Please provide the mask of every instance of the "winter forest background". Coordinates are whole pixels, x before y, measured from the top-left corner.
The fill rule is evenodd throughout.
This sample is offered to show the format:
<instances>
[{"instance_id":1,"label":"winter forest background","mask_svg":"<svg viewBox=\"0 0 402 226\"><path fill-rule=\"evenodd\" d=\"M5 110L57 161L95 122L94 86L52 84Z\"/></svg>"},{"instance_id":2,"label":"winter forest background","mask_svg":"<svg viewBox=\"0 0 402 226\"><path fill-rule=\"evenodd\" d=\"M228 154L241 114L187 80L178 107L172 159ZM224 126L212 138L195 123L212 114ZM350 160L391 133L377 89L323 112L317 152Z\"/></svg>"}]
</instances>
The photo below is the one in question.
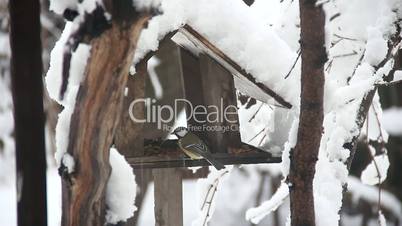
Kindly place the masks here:
<instances>
[{"instance_id":1,"label":"winter forest background","mask_svg":"<svg viewBox=\"0 0 402 226\"><path fill-rule=\"evenodd\" d=\"M322 5L326 13L326 45L328 56L325 66L324 123L316 174L314 180L314 191L317 225L386 225L398 225L402 225L402 175L400 171L402 160L402 82L402 60L401 53L402 0L326 0L317 2ZM251 1L231 0L207 1L172 0L162 2L161 14L152 18L140 37L134 57L134 62L151 50L156 50L161 37L185 23L191 24L240 64L246 71L251 73L266 84L273 85L275 91L297 106L300 100L300 26L298 1L288 0L261 0ZM289 173L289 153L296 143L299 108L288 109L276 108L255 100L241 98L238 102L242 141L257 146L278 156L282 156L282 163L247 165L235 165L223 173L210 168L209 177L201 179L188 179L183 182L183 209L184 225L201 225L205 217L211 225L286 225L289 220L289 193L286 178ZM65 6L56 0L51 4L42 0L40 17L45 90L44 104L46 116L47 185L48 225L53 226L60 225L61 211L61 180L58 174L58 165L65 160L57 153L56 128L59 114L69 103L58 100L57 61L61 48L70 32L78 22L66 22L60 14ZM0 0L0 225L17 225L16 207L17 191L16 186L13 107L10 80L10 58L8 1ZM113 190L124 194L109 202L116 204L113 211L108 213L109 222L127 219L136 207L136 219L131 221L131 225L154 225L154 189L152 179L144 175L143 184L131 189L131 184L119 181L114 182L125 188ZM179 85L175 77L180 69L172 61L172 52L178 47L168 42L149 60L145 92L147 96L156 98L160 104L171 102ZM357 122L359 107L374 86L376 90L365 121L359 135ZM208 218L200 207L210 186L216 187ZM358 136L356 152L348 175L347 162L350 150L343 144L351 141L354 136ZM72 64L80 65L80 61L86 61L88 50L81 46L73 56ZM135 207L117 202L131 197L129 193L137 192ZM177 126L185 124L181 115L173 125ZM117 156L115 162L123 161L121 171L124 177L125 162ZM88 10L88 6L81 4L79 10ZM348 189L343 197L342 192L346 183ZM149 123L149 129L156 126ZM143 175L150 174L145 169ZM156 134L144 134L151 137Z\"/></svg>"}]
</instances>

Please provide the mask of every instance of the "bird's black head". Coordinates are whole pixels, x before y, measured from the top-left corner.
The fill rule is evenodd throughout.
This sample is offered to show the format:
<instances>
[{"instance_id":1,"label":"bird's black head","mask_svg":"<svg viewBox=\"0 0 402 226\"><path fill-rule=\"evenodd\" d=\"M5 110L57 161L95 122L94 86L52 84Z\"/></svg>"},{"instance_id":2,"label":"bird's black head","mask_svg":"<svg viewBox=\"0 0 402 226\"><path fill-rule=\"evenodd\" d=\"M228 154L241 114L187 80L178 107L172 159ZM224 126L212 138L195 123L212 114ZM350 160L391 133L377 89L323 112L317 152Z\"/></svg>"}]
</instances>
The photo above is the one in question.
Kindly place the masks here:
<instances>
[{"instance_id":1,"label":"bird's black head","mask_svg":"<svg viewBox=\"0 0 402 226\"><path fill-rule=\"evenodd\" d=\"M188 129L184 127L178 127L173 131L173 135L174 133L178 138L182 138L183 137L188 133Z\"/></svg>"}]
</instances>

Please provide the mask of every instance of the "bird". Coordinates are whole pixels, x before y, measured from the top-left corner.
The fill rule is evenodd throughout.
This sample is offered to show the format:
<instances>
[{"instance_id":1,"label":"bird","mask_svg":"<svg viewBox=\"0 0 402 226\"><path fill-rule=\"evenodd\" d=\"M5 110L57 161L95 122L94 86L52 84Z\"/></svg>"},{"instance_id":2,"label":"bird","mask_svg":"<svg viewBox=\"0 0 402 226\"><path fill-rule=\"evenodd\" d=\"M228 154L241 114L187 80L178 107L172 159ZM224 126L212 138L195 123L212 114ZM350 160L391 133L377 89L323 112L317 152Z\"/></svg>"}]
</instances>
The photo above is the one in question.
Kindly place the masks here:
<instances>
[{"instance_id":1,"label":"bird","mask_svg":"<svg viewBox=\"0 0 402 226\"><path fill-rule=\"evenodd\" d=\"M223 164L216 160L212 156L211 152L210 152L208 147L203 140L198 137L197 135L190 131L185 127L177 127L173 132L172 134L176 135L178 139L178 144L180 149L188 156L192 159L204 159L206 160L218 170L224 169L225 167Z\"/></svg>"}]
</instances>

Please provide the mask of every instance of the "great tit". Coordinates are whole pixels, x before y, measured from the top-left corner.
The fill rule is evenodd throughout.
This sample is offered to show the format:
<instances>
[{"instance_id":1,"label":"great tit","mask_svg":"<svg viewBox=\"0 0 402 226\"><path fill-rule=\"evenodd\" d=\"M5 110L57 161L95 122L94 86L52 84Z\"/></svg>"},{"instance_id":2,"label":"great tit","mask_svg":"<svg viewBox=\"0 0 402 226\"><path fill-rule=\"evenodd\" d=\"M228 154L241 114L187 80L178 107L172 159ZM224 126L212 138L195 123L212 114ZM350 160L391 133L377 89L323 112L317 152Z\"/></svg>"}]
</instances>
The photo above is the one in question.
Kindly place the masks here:
<instances>
[{"instance_id":1,"label":"great tit","mask_svg":"<svg viewBox=\"0 0 402 226\"><path fill-rule=\"evenodd\" d=\"M188 130L187 128L183 127L177 127L172 133L178 137L178 144L181 150L188 156L192 159L205 159L218 170L224 169L225 167L224 165L213 158L207 146L202 139L201 139L195 134Z\"/></svg>"}]
</instances>

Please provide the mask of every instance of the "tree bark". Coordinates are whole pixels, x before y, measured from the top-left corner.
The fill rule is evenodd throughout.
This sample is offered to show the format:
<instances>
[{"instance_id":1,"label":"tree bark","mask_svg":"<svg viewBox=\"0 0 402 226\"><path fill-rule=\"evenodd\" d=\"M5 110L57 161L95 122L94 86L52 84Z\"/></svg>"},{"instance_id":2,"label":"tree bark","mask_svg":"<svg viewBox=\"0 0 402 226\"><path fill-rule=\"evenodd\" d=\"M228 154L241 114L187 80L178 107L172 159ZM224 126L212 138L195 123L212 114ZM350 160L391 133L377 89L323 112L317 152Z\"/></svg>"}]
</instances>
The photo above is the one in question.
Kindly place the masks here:
<instances>
[{"instance_id":1,"label":"tree bark","mask_svg":"<svg viewBox=\"0 0 402 226\"><path fill-rule=\"evenodd\" d=\"M46 159L44 129L43 91L42 76L42 49L40 35L40 5L39 0L23 1L13 0L9 2L10 22L10 42L12 54L11 63L11 75L14 110L17 175L18 219L18 226L47 225L46 192Z\"/></svg>"},{"instance_id":2,"label":"tree bark","mask_svg":"<svg viewBox=\"0 0 402 226\"><path fill-rule=\"evenodd\" d=\"M62 225L77 226L105 226L105 212L107 207L105 203L105 189L110 174L109 155L109 150L112 143L115 131L122 110L124 88L126 87L128 72L140 33L144 25L148 20L150 16L146 14L140 15L136 12L128 12L127 8L133 7L131 1L109 1L104 4L111 12L113 20L110 28L104 31L90 42L91 46L91 53L85 71L85 77L78 91L74 111L71 117L68 151L75 159L75 170L71 177L71 181L63 181L63 202ZM127 3L126 7L120 7L123 3Z\"/></svg>"},{"instance_id":3,"label":"tree bark","mask_svg":"<svg viewBox=\"0 0 402 226\"><path fill-rule=\"evenodd\" d=\"M299 125L297 142L295 147L291 154L290 175L289 173L290 191L291 226L315 226L315 219L313 189L313 180L315 172L315 165L318 158L318 153L323 130L322 126L323 122L323 106L324 84L325 80L324 75L324 65L327 60L327 56L325 46L325 15L322 6L316 6L316 0L300 0L300 7L301 31L301 57L302 61L301 72L301 99Z\"/></svg>"}]
</instances>

